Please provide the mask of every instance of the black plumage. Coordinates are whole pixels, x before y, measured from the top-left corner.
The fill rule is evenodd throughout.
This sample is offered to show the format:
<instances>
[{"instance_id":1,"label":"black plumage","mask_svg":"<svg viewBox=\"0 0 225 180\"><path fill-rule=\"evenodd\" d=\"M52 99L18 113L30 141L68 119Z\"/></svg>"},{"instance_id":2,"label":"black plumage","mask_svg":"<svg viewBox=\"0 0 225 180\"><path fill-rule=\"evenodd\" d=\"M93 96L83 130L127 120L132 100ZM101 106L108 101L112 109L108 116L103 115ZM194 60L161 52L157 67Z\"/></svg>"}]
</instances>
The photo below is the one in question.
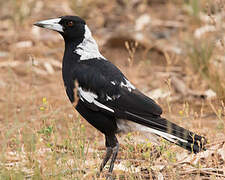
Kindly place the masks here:
<instances>
[{"instance_id":1,"label":"black plumage","mask_svg":"<svg viewBox=\"0 0 225 180\"><path fill-rule=\"evenodd\" d=\"M35 25L57 31L62 35L65 41L65 50L63 60L63 66L62 73L67 95L72 103L78 102L74 106L81 115L92 125L100 131L105 134L107 151L106 155L101 165L100 172L112 155L112 159L110 165L109 172L112 172L114 164L119 148L119 144L115 135L120 132L125 132L134 130L152 133L195 153L201 151L206 143L206 139L205 138L187 130L161 117L162 111L161 107L153 100L143 94L131 84L118 68L102 56L98 50L98 46L93 38L89 29L84 20L76 16L62 16L64 17L37 22Z\"/></svg>"}]
</instances>

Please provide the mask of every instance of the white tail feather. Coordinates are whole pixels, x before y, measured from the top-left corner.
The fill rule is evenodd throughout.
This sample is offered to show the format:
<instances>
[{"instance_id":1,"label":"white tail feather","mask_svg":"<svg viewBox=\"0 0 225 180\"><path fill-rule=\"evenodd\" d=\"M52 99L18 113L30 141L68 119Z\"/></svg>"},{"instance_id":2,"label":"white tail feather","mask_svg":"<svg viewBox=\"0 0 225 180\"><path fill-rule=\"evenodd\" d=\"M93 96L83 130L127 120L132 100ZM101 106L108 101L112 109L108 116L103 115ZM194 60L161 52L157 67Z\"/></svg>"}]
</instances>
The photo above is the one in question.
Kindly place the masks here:
<instances>
[{"instance_id":1,"label":"white tail feather","mask_svg":"<svg viewBox=\"0 0 225 180\"><path fill-rule=\"evenodd\" d=\"M120 119L121 120L117 120L118 131L120 132L129 133L127 132L138 131L144 133L148 133L157 135L162 137L166 139L171 142L176 143L178 140L185 143L188 143L188 141L175 136L168 133L163 132L158 130L147 127L143 125L141 125L131 121Z\"/></svg>"}]
</instances>

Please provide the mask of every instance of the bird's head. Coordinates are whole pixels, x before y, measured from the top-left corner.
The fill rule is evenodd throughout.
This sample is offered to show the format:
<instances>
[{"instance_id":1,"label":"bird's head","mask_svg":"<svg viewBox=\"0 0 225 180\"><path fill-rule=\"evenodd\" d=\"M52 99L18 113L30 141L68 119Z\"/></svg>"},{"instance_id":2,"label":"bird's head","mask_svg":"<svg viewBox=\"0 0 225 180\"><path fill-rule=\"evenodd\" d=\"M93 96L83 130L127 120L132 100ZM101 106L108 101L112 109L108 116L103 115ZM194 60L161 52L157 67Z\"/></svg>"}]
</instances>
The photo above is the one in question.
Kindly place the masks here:
<instances>
[{"instance_id":1,"label":"bird's head","mask_svg":"<svg viewBox=\"0 0 225 180\"><path fill-rule=\"evenodd\" d=\"M62 17L40 21L35 23L34 25L37 26L48 29L53 30L58 32L63 36L65 40L75 40L84 38L85 30L85 26L86 24L84 20L77 16L62 16Z\"/></svg>"},{"instance_id":2,"label":"bird's head","mask_svg":"<svg viewBox=\"0 0 225 180\"><path fill-rule=\"evenodd\" d=\"M105 59L100 53L98 49L98 46L96 42L92 36L90 29L89 29L84 20L77 16L63 16L58 18L40 21L35 23L34 25L59 32L63 37L67 46L72 45L73 45L73 53L79 55L79 60L83 60L95 58L101 58Z\"/></svg>"}]
</instances>

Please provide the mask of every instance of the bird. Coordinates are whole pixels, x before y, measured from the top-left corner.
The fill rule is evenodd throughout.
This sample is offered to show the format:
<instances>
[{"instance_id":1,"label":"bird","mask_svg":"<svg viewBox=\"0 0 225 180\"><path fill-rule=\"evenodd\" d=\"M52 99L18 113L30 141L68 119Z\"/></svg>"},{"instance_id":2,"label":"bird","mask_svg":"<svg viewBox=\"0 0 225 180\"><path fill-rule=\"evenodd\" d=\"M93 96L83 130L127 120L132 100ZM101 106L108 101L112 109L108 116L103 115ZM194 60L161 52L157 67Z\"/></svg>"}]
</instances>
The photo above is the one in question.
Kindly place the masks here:
<instances>
[{"instance_id":1,"label":"bird","mask_svg":"<svg viewBox=\"0 0 225 180\"><path fill-rule=\"evenodd\" d=\"M205 150L205 146L207 142L206 138L177 125L174 123L162 117L162 109L155 101L138 90L118 68L101 54L97 44L85 20L77 16L63 16L52 19L44 20L34 23L35 26L52 30L57 32L62 35L65 43L65 47L62 65L62 74L66 93L70 101L83 118L98 130L105 135L105 140L106 152L104 157L100 166L100 172L102 172L107 162L111 159L109 166L108 172L112 174L115 162L119 149L119 144L116 135L120 133L126 133L134 131L139 131L145 133L149 133L162 138L183 148L191 152L196 153Z\"/></svg>"}]
</instances>

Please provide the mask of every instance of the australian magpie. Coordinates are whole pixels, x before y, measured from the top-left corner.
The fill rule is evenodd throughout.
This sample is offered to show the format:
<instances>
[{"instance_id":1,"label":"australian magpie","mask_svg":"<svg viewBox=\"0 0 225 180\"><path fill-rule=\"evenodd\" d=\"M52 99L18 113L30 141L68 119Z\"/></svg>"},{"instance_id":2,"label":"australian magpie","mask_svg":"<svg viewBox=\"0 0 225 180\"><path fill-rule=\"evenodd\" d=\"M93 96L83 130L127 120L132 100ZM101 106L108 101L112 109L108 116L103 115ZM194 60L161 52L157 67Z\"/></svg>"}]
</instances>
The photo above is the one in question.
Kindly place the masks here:
<instances>
[{"instance_id":1,"label":"australian magpie","mask_svg":"<svg viewBox=\"0 0 225 180\"><path fill-rule=\"evenodd\" d=\"M159 136L192 152L197 153L203 149L206 143L206 139L167 120L161 117L162 111L161 107L153 100L140 92L123 74L118 68L109 61L99 52L97 43L92 36L91 32L84 20L77 16L65 16L57 18L41 21L34 24L34 25L56 31L61 34L65 42L65 47L62 72L65 88L69 99L76 109L88 122L105 135L106 154L100 167L101 172L108 161L112 157L109 169L110 174L112 172L119 148L119 144L115 134L122 132L139 131L146 133L150 133Z\"/></svg>"}]
</instances>

